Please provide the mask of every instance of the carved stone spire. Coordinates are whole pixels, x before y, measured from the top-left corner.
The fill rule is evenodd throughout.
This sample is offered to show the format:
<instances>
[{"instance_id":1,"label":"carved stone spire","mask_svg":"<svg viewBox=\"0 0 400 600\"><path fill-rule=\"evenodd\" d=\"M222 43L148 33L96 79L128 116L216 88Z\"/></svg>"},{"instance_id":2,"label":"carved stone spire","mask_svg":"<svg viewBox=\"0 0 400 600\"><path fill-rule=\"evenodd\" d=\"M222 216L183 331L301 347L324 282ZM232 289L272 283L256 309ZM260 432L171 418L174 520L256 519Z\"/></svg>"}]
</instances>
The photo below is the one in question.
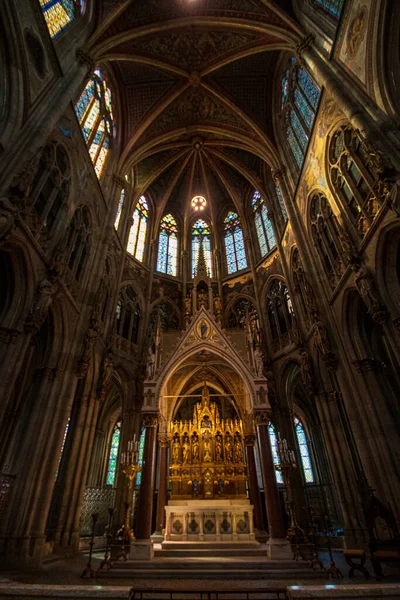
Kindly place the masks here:
<instances>
[{"instance_id":1,"label":"carved stone spire","mask_svg":"<svg viewBox=\"0 0 400 600\"><path fill-rule=\"evenodd\" d=\"M204 239L200 238L200 245L197 263L197 276L203 276L208 277L210 276L209 271L207 267L205 257L204 255L203 240Z\"/></svg>"}]
</instances>

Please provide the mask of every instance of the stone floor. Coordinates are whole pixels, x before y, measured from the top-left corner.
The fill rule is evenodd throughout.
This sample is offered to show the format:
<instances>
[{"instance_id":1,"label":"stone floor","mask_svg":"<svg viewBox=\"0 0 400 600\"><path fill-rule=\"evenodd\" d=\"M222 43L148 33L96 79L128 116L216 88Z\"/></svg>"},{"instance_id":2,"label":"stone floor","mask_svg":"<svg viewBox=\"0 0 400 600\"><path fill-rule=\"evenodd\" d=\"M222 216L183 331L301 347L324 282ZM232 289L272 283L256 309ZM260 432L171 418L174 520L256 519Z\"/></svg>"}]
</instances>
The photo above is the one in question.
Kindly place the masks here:
<instances>
[{"instance_id":1,"label":"stone floor","mask_svg":"<svg viewBox=\"0 0 400 600\"><path fill-rule=\"evenodd\" d=\"M82 554L73 558L54 560L46 562L41 570L30 571L14 570L0 571L0 584L12 583L62 585L93 585L97 579L81 579L81 575L88 561L88 554ZM324 581L318 580L296 581L292 580L285 582L285 580L274 581L270 579L264 580L236 580L231 582L227 580L201 580L197 579L185 580L176 579L172 580L164 579L150 580L137 578L134 582L136 589L167 589L172 591L185 590L196 590L261 589L275 587L281 588L290 585L309 585L316 584L321 585ZM352 583L365 584L365 580L362 574L358 573L351 581L348 576L349 568L341 553L334 553L334 559L337 566L341 569L343 576L342 583ZM116 580L111 578L101 577L101 586L124 586L131 587L133 582L130 578ZM392 569L386 569L384 583L395 583L400 582L400 573ZM97 570L104 553L96 553L92 560L93 567ZM320 557L326 567L329 567L329 557L327 553L321 552ZM371 565L367 561L366 566L372 575L368 583L375 584ZM329 583L340 584L336 580Z\"/></svg>"}]
</instances>

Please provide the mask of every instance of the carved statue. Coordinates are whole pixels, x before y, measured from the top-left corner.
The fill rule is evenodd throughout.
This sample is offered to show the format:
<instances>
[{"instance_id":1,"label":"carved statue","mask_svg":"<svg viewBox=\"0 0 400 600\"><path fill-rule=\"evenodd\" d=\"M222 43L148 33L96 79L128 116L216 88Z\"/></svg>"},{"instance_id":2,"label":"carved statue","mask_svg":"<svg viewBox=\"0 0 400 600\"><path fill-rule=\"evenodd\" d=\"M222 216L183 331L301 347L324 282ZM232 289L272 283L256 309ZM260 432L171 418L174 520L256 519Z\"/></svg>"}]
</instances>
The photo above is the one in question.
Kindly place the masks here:
<instances>
[{"instance_id":1,"label":"carved statue","mask_svg":"<svg viewBox=\"0 0 400 600\"><path fill-rule=\"evenodd\" d=\"M347 234L342 227L338 227L339 235L339 239L343 253L343 255L347 263L353 264L358 262L358 257L356 251L352 242L350 238Z\"/></svg>"},{"instance_id":2,"label":"carved statue","mask_svg":"<svg viewBox=\"0 0 400 600\"><path fill-rule=\"evenodd\" d=\"M173 463L177 464L178 463L179 463L180 448L180 444L178 439L176 438L173 444L173 453L172 451L173 457Z\"/></svg>"},{"instance_id":3,"label":"carved statue","mask_svg":"<svg viewBox=\"0 0 400 600\"><path fill-rule=\"evenodd\" d=\"M184 300L185 312L185 316L190 316L191 314L191 308L192 302L190 294L188 294L188 295Z\"/></svg>"},{"instance_id":4,"label":"carved statue","mask_svg":"<svg viewBox=\"0 0 400 600\"><path fill-rule=\"evenodd\" d=\"M379 297L377 293L373 279L367 268L362 265L355 280L356 286L368 309L368 311L372 317L374 313L381 310L381 306Z\"/></svg>"},{"instance_id":5,"label":"carved statue","mask_svg":"<svg viewBox=\"0 0 400 600\"><path fill-rule=\"evenodd\" d=\"M17 206L6 197L2 197L4 198L0 198L0 244L5 242L11 234L15 226L16 222L19 212L19 207Z\"/></svg>"},{"instance_id":6,"label":"carved statue","mask_svg":"<svg viewBox=\"0 0 400 600\"><path fill-rule=\"evenodd\" d=\"M201 290L198 294L197 299L197 303L199 311L203 306L206 310L208 307L208 296L206 291L205 290Z\"/></svg>"},{"instance_id":7,"label":"carved statue","mask_svg":"<svg viewBox=\"0 0 400 600\"><path fill-rule=\"evenodd\" d=\"M318 320L315 325L315 336L316 342L320 349L323 355L328 354L331 350L329 345L327 331L325 327L322 322Z\"/></svg>"},{"instance_id":8,"label":"carved statue","mask_svg":"<svg viewBox=\"0 0 400 600\"><path fill-rule=\"evenodd\" d=\"M301 367L301 374L304 385L309 389L313 389L313 382L312 367L310 359L305 349L302 349L300 353Z\"/></svg>"},{"instance_id":9,"label":"carved statue","mask_svg":"<svg viewBox=\"0 0 400 600\"><path fill-rule=\"evenodd\" d=\"M234 450L235 458L235 462L239 463L242 462L243 462L243 451L241 442L239 437L237 437L235 441L235 446Z\"/></svg>"},{"instance_id":10,"label":"carved statue","mask_svg":"<svg viewBox=\"0 0 400 600\"><path fill-rule=\"evenodd\" d=\"M113 372L114 366L113 357L111 352L109 352L104 359L103 364L103 370L101 383L101 387L100 396L104 398L110 384Z\"/></svg>"},{"instance_id":11,"label":"carved statue","mask_svg":"<svg viewBox=\"0 0 400 600\"><path fill-rule=\"evenodd\" d=\"M193 461L198 461L200 457L199 454L199 442L197 434L196 433L193 437L192 444L192 457Z\"/></svg>"},{"instance_id":12,"label":"carved statue","mask_svg":"<svg viewBox=\"0 0 400 600\"><path fill-rule=\"evenodd\" d=\"M222 461L222 438L220 434L219 433L216 437L215 450L215 456L216 462Z\"/></svg>"},{"instance_id":13,"label":"carved statue","mask_svg":"<svg viewBox=\"0 0 400 600\"><path fill-rule=\"evenodd\" d=\"M225 451L226 461L229 462L233 462L233 453L232 440L230 435L228 435L227 437L226 435L225 446Z\"/></svg>"},{"instance_id":14,"label":"carved statue","mask_svg":"<svg viewBox=\"0 0 400 600\"><path fill-rule=\"evenodd\" d=\"M93 350L96 342L101 330L100 326L101 314L101 305L99 302L95 302L91 314L89 327L85 335L84 348L78 364L78 376L83 377L87 372L92 359Z\"/></svg>"},{"instance_id":15,"label":"carved statue","mask_svg":"<svg viewBox=\"0 0 400 600\"><path fill-rule=\"evenodd\" d=\"M221 323L222 317L222 302L220 297L219 296L215 296L213 301L213 305L215 318L218 323Z\"/></svg>"},{"instance_id":16,"label":"carved statue","mask_svg":"<svg viewBox=\"0 0 400 600\"><path fill-rule=\"evenodd\" d=\"M297 345L295 346L300 346L303 342L303 336L298 324L297 318L294 312L292 312L291 315L292 326L291 331L291 335L293 342Z\"/></svg>"},{"instance_id":17,"label":"carved statue","mask_svg":"<svg viewBox=\"0 0 400 600\"><path fill-rule=\"evenodd\" d=\"M264 365L264 358L263 353L259 345L255 349L254 353L255 359L255 367L256 373L258 377L263 377Z\"/></svg>"},{"instance_id":18,"label":"carved statue","mask_svg":"<svg viewBox=\"0 0 400 600\"><path fill-rule=\"evenodd\" d=\"M186 437L183 446L183 463L186 464L189 462L190 456L190 447L189 442L187 438Z\"/></svg>"},{"instance_id":19,"label":"carved statue","mask_svg":"<svg viewBox=\"0 0 400 600\"><path fill-rule=\"evenodd\" d=\"M152 379L154 375L155 369L155 355L150 346L148 349L147 362L147 366L146 375L147 379Z\"/></svg>"},{"instance_id":20,"label":"carved statue","mask_svg":"<svg viewBox=\"0 0 400 600\"><path fill-rule=\"evenodd\" d=\"M204 438L203 455L203 461L206 462L211 462L212 460L211 447L211 442L209 437Z\"/></svg>"},{"instance_id":21,"label":"carved statue","mask_svg":"<svg viewBox=\"0 0 400 600\"><path fill-rule=\"evenodd\" d=\"M56 276L50 275L40 282L35 300L25 323L25 328L30 331L33 332L39 331L43 324L47 316L55 294L58 288L56 281Z\"/></svg>"}]
</instances>

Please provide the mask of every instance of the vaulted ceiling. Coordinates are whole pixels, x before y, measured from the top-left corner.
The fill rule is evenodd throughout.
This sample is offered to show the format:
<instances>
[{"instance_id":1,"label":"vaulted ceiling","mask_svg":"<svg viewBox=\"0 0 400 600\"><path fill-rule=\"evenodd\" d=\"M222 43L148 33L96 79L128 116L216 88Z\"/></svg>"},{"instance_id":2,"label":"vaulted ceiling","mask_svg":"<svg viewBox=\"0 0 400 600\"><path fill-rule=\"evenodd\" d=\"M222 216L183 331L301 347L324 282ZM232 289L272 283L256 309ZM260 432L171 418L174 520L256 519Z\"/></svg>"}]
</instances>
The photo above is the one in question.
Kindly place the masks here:
<instances>
[{"instance_id":1,"label":"vaulted ceiling","mask_svg":"<svg viewBox=\"0 0 400 600\"><path fill-rule=\"evenodd\" d=\"M182 216L189 210L189 201L193 194L202 193L209 201L209 216L215 224L222 209L231 204L241 213L246 192L251 187L262 187L260 179L265 165L274 168L281 162L274 137L274 95L278 64L284 52L294 52L304 33L294 17L290 0L103 0L99 24L89 43L89 48L96 61L107 66L119 90L119 130L122 142L121 174L134 167L137 196L147 192L156 201L159 219L166 210Z\"/></svg>"}]
</instances>

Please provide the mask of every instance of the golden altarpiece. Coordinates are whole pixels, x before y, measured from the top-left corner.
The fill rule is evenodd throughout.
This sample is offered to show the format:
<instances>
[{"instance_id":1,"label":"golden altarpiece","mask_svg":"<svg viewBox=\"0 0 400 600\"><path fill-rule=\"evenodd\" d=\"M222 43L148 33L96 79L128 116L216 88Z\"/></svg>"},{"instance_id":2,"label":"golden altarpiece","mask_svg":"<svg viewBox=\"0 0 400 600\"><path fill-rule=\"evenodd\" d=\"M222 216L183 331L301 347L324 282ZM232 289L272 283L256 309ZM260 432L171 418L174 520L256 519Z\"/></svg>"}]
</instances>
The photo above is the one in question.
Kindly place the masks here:
<instances>
[{"instance_id":1,"label":"golden altarpiece","mask_svg":"<svg viewBox=\"0 0 400 600\"><path fill-rule=\"evenodd\" d=\"M202 400L194 406L192 421L175 421L170 423L169 428L170 450L170 475L171 499L177 499L202 498L206 499L219 498L246 498L246 463L244 457L243 434L243 427L240 419L221 419L217 403L210 401L208 386L204 385L202 392Z\"/></svg>"},{"instance_id":2,"label":"golden altarpiece","mask_svg":"<svg viewBox=\"0 0 400 600\"><path fill-rule=\"evenodd\" d=\"M210 400L208 387L204 383L201 401L195 404L191 421L178 420L169 423L170 465L169 475L171 492L171 497L166 508L166 520L165 543L172 541L199 541L216 542L220 541L255 542L253 527L253 508L247 496L247 474L243 438L243 424L239 418L221 419L218 404Z\"/></svg>"}]
</instances>

